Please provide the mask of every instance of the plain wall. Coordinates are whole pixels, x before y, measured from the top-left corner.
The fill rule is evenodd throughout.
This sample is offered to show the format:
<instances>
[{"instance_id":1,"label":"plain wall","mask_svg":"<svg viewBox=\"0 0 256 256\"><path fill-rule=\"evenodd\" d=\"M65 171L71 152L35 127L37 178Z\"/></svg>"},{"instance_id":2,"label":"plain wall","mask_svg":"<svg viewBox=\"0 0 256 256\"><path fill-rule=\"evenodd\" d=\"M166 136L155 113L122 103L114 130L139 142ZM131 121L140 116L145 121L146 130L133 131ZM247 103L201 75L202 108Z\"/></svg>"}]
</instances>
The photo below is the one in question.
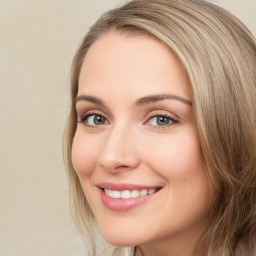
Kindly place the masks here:
<instances>
[{"instance_id":1,"label":"plain wall","mask_svg":"<svg viewBox=\"0 0 256 256\"><path fill-rule=\"evenodd\" d=\"M117 0L0 0L0 166L0 256L77 256L86 255L85 246L75 228L70 216L68 202L68 186L62 158L62 137L69 104L68 98L69 72L71 61L78 44L88 28L96 19L104 11L125 1ZM241 19L251 30L256 36L256 0L215 0L211 1L223 6Z\"/></svg>"}]
</instances>

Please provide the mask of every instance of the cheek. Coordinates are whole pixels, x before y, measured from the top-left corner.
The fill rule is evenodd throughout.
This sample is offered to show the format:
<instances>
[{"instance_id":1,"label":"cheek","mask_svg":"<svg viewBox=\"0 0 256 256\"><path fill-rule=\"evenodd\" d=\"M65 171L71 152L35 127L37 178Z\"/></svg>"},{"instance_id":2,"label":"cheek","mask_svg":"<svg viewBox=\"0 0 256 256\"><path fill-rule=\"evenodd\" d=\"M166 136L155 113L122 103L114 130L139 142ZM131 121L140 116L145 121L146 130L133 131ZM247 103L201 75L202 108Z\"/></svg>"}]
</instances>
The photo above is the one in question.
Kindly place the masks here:
<instances>
[{"instance_id":1,"label":"cheek","mask_svg":"<svg viewBox=\"0 0 256 256\"><path fill-rule=\"evenodd\" d=\"M187 133L178 134L169 141L163 142L161 146L154 147L151 160L151 168L155 170L165 181L166 185L165 196L165 201L166 205L165 210L162 211L162 218L166 219L166 216L171 215L173 223L175 223L176 227L184 227L190 223L194 223L204 216L209 206L209 186L202 158L200 146L196 135L192 133L186 132Z\"/></svg>"},{"instance_id":2,"label":"cheek","mask_svg":"<svg viewBox=\"0 0 256 256\"><path fill-rule=\"evenodd\" d=\"M201 151L197 136L196 136L194 131L187 129L186 131L177 133L171 138L167 138L163 140L158 143L154 143L155 147L151 148L151 153L147 152L148 160L151 164L151 167L160 175L164 177L168 182L175 183L184 183L193 181L198 182L201 180L205 181L205 176L204 164L203 164Z\"/></svg>"},{"instance_id":3,"label":"cheek","mask_svg":"<svg viewBox=\"0 0 256 256\"><path fill-rule=\"evenodd\" d=\"M98 206L97 204L97 200L95 200L95 191L92 187L91 178L97 162L97 143L93 143L90 139L82 133L78 131L75 135L72 146L72 150L71 154L73 166L75 170L80 181L81 186L84 192L84 194L91 208L95 210Z\"/></svg>"},{"instance_id":4,"label":"cheek","mask_svg":"<svg viewBox=\"0 0 256 256\"><path fill-rule=\"evenodd\" d=\"M72 146L72 150L71 154L73 166L78 175L79 176L88 175L93 171L93 167L94 167L97 160L97 156L96 151L97 148L95 144L90 142L87 138L83 138L83 136L80 136L78 131L74 137L74 138Z\"/></svg>"}]
</instances>

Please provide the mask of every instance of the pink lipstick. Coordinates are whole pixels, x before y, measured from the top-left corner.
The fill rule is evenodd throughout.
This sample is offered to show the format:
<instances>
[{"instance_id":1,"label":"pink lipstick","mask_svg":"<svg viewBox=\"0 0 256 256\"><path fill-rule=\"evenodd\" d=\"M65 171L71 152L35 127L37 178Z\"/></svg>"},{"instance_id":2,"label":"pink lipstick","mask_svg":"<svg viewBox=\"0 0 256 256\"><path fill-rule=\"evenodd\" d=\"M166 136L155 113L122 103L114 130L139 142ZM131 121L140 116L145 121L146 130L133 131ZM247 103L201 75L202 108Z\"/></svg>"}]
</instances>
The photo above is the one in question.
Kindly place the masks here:
<instances>
[{"instance_id":1,"label":"pink lipstick","mask_svg":"<svg viewBox=\"0 0 256 256\"><path fill-rule=\"evenodd\" d=\"M101 200L104 206L111 210L116 211L127 211L136 207L144 203L153 197L161 188L157 186L145 186L130 184L123 184L105 183L101 183L97 185L100 189Z\"/></svg>"}]
</instances>

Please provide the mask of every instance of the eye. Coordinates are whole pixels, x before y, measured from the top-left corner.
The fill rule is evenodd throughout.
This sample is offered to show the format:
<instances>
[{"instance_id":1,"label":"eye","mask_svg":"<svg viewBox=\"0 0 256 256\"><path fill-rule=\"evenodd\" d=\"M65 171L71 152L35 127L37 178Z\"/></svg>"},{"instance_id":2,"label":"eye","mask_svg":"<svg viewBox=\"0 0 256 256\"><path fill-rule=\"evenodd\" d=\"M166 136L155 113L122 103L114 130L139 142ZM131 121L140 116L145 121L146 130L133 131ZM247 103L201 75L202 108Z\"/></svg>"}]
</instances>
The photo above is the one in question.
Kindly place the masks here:
<instances>
[{"instance_id":1,"label":"eye","mask_svg":"<svg viewBox=\"0 0 256 256\"><path fill-rule=\"evenodd\" d=\"M149 124L153 126L159 127L164 126L168 126L172 124L177 123L178 121L168 116L162 115L156 115L152 117L148 120L147 124Z\"/></svg>"},{"instance_id":2,"label":"eye","mask_svg":"<svg viewBox=\"0 0 256 256\"><path fill-rule=\"evenodd\" d=\"M107 119L101 115L97 114L88 114L81 118L78 118L78 122L84 123L87 126L98 126L102 125L107 124L109 123Z\"/></svg>"},{"instance_id":3,"label":"eye","mask_svg":"<svg viewBox=\"0 0 256 256\"><path fill-rule=\"evenodd\" d=\"M100 125L105 124L106 120L105 118L99 115L91 115L87 117L87 121L88 125Z\"/></svg>"}]
</instances>

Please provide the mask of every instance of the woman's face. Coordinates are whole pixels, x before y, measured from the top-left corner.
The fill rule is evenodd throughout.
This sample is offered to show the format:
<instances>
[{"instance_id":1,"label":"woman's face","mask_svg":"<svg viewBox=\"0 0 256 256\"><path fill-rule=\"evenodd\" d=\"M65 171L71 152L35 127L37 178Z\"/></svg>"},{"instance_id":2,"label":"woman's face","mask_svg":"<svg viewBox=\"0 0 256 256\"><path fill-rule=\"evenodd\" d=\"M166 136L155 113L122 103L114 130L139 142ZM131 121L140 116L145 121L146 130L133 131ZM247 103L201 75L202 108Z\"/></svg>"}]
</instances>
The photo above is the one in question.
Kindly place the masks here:
<instances>
[{"instance_id":1,"label":"woman's face","mask_svg":"<svg viewBox=\"0 0 256 256\"><path fill-rule=\"evenodd\" d=\"M205 226L209 194L209 189L194 121L192 99L189 82L185 71L179 60L171 53L169 49L156 40L145 36L130 36L113 32L109 32L94 43L89 50L84 60L79 79L79 87L76 106L78 117L77 129L74 138L72 152L72 160L86 197L95 216L100 230L104 238L112 244L124 246L161 242L179 241L183 238L190 243L198 238Z\"/></svg>"}]
</instances>

